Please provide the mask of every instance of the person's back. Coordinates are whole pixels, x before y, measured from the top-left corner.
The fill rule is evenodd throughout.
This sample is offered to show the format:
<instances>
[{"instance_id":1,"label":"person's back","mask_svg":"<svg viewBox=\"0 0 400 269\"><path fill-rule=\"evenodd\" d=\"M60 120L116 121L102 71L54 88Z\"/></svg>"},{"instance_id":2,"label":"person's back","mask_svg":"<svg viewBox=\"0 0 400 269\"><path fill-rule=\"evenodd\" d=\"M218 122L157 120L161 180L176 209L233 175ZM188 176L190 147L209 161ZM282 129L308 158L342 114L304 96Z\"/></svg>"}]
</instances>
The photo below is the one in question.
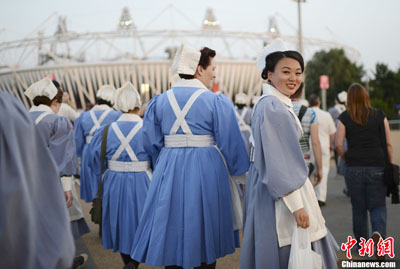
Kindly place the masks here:
<instances>
[{"instance_id":1,"label":"person's back","mask_svg":"<svg viewBox=\"0 0 400 269\"><path fill-rule=\"evenodd\" d=\"M74 128L74 134L77 150L77 157L81 157L81 168L80 179L81 185L80 192L81 198L87 202L92 201L96 196L97 186L95 175L88 164L88 160L86 156L87 147L90 143L96 130L100 127L111 123L117 120L121 114L120 112L114 110L106 104L101 104L93 107L92 109L81 114L79 118L75 121Z\"/></svg>"},{"instance_id":2,"label":"person's back","mask_svg":"<svg viewBox=\"0 0 400 269\"><path fill-rule=\"evenodd\" d=\"M83 150L85 145L90 143L95 131L100 127L111 123L118 119L121 114L120 112L114 110L110 107L106 105L96 105L90 110L82 113L75 123L75 129L74 133L77 146L77 153L78 157L83 157Z\"/></svg>"},{"instance_id":3,"label":"person's back","mask_svg":"<svg viewBox=\"0 0 400 269\"><path fill-rule=\"evenodd\" d=\"M343 112L339 117L339 120L343 123L346 128L346 136L348 147L346 154L345 154L347 166L369 166L384 167L384 154L380 138L380 122L385 116L384 111L373 109L371 107L367 125L362 126L353 121L347 111Z\"/></svg>"},{"instance_id":4,"label":"person's back","mask_svg":"<svg viewBox=\"0 0 400 269\"><path fill-rule=\"evenodd\" d=\"M305 158L306 162L310 163L311 152L310 141L310 137L311 131L310 133L311 125L316 122L316 115L314 111L310 108L307 108L301 120L301 124L303 129L303 135L300 139L300 143L304 158ZM303 105L299 102L295 101L291 101L293 102L293 109L297 116L299 116L300 110Z\"/></svg>"},{"instance_id":5,"label":"person's back","mask_svg":"<svg viewBox=\"0 0 400 269\"><path fill-rule=\"evenodd\" d=\"M134 260L154 266L165 266L169 268L189 267L215 268L217 259L233 252L239 245L239 231L242 221L240 199L236 186L230 177L243 174L247 171L249 164L232 103L224 95L212 93L208 88L215 77L215 51L207 48L198 51L182 45L176 53L171 69L172 73L178 73L182 79L175 83L171 90L156 96L149 102L143 121L143 141L145 151L153 157L154 171L141 218L136 234L131 256Z\"/></svg>"},{"instance_id":6,"label":"person's back","mask_svg":"<svg viewBox=\"0 0 400 269\"><path fill-rule=\"evenodd\" d=\"M319 136L323 155L324 154L330 154L331 143L330 142L330 135L334 134L336 129L332 118L329 112L324 111L319 108L317 108L313 107L315 113L317 118L318 124Z\"/></svg>"},{"instance_id":7,"label":"person's back","mask_svg":"<svg viewBox=\"0 0 400 269\"><path fill-rule=\"evenodd\" d=\"M334 121L336 125L337 121L337 120L341 113L346 110L346 107L342 104L335 104L335 106L330 108L328 111L328 112Z\"/></svg>"},{"instance_id":8,"label":"person's back","mask_svg":"<svg viewBox=\"0 0 400 269\"><path fill-rule=\"evenodd\" d=\"M62 191L59 181L59 174L57 166L51 155L43 138L23 106L16 98L0 90L0 142L0 239L0 268L71 268L75 249Z\"/></svg>"},{"instance_id":9,"label":"person's back","mask_svg":"<svg viewBox=\"0 0 400 269\"><path fill-rule=\"evenodd\" d=\"M214 124L218 124L214 120L214 107L216 102L226 104L227 100L224 96L215 94L210 91L205 90L205 92L198 97L186 116L185 120L193 134L198 135L214 135ZM163 135L169 135L173 124L176 118L175 114L171 107L168 97L168 94L158 96L157 101L157 107L156 116L157 121L161 123L161 130ZM180 109L184 107L188 100L199 88L193 87L174 87L172 90L176 99ZM178 134L182 134L186 132L180 128L175 132Z\"/></svg>"},{"instance_id":10,"label":"person's back","mask_svg":"<svg viewBox=\"0 0 400 269\"><path fill-rule=\"evenodd\" d=\"M321 102L318 96L312 93L309 98L309 102L313 109L316 114L318 126L318 132L319 140L321 145L322 159L322 176L321 183L316 186L315 190L320 206L324 206L326 202L327 192L327 184L330 166L331 152L333 145L334 135L336 131L335 125L330 113L320 109Z\"/></svg>"},{"instance_id":11,"label":"person's back","mask_svg":"<svg viewBox=\"0 0 400 269\"><path fill-rule=\"evenodd\" d=\"M374 244L378 243L381 237L386 238L386 232L387 213L386 204L386 196L388 189L384 181L384 173L385 159L392 163L392 157L393 151L391 143L389 125L384 112L371 107L368 93L364 87L357 83L353 83L348 89L347 110L339 116L336 137L336 148L338 153L346 162L346 166L345 178L348 183L350 197L352 205L353 227L353 231L357 240L363 239L373 238ZM344 150L344 144L345 138L347 141L347 151ZM372 229L372 236L369 230L370 226ZM368 214L370 220L371 226L368 222ZM378 259L383 257L374 256ZM386 145L382 141L386 140Z\"/></svg>"},{"instance_id":12,"label":"person's back","mask_svg":"<svg viewBox=\"0 0 400 269\"><path fill-rule=\"evenodd\" d=\"M236 187L229 176L241 175L247 171L249 164L232 103L223 95L213 93L206 88L215 76L213 59L215 51L205 48L200 52L182 46L175 57L172 70L182 77L189 76L177 82L172 89L153 98L148 104L143 122L143 140L145 151L151 155L155 168L142 215L131 254L132 259L154 266L181 266L185 268L204 266L215 268L216 259L231 253L239 246L239 231L242 221L239 216L236 220L234 213L241 214L240 199ZM236 191L238 207L235 212L232 204L231 191Z\"/></svg>"},{"instance_id":13,"label":"person's back","mask_svg":"<svg viewBox=\"0 0 400 269\"><path fill-rule=\"evenodd\" d=\"M251 145L250 146L251 129L250 125L251 123L251 119L252 109L247 107L237 107L239 106L235 107L236 112L236 116L238 121L239 126L246 149L248 155L250 155L250 151Z\"/></svg>"},{"instance_id":14,"label":"person's back","mask_svg":"<svg viewBox=\"0 0 400 269\"><path fill-rule=\"evenodd\" d=\"M99 180L102 176L103 183L102 196L103 211L102 212L102 243L105 249L113 249L114 252L119 251L126 266L129 263L135 263L130 257L130 252L132 248L136 231L142 212L152 174L150 162L151 157L145 153L143 146L142 131L142 119L136 114L123 113L119 119L108 127L106 144L105 159L103 171L101 171L101 159L103 138L106 126L99 128L96 132L92 142L89 146L90 163ZM99 174L104 172L103 176Z\"/></svg>"},{"instance_id":15,"label":"person's back","mask_svg":"<svg viewBox=\"0 0 400 269\"><path fill-rule=\"evenodd\" d=\"M162 265L161 258L153 256L158 254L158 248L162 249L167 258L177 251L181 256L186 250L191 253L192 260L201 261L201 255L206 255L201 248L212 248L223 255L234 252L235 242L232 217L230 193L226 192L230 188L227 167L231 175L240 175L247 171L248 162L232 104L225 96L206 90L198 80L186 81L169 91L154 98L147 107L144 122L144 142L145 150L152 155L155 169L144 211L144 218L154 211L157 220L149 236L153 240L156 235L162 234L168 244L179 247L166 249L162 246L157 244L157 250L153 254L151 249L143 250L141 246L147 246L147 231L139 236L140 240L137 245L140 249L132 257L140 260L143 254ZM202 92L194 102L183 119L179 124L179 114L189 102L188 102L198 91ZM213 234L219 234L216 242L206 242L201 234L208 233L207 230ZM199 146L193 145L185 146L176 144L186 140L188 136L198 140ZM180 243L182 234L180 230L197 236L189 241L184 238L185 251ZM215 225L210 223L211 219L224 227L224 232L215 230ZM161 206L168 208L164 213L155 209ZM211 201L219 200L219 204L215 209ZM156 200L149 200L151 196L155 199L155 190L158 194ZM220 244L226 245L225 249L218 249ZM158 188L171 189L168 193ZM177 231L174 227L182 227ZM179 260L171 263L178 264ZM187 215L183 212L192 212ZM183 214L182 219L177 217Z\"/></svg>"},{"instance_id":16,"label":"person's back","mask_svg":"<svg viewBox=\"0 0 400 269\"><path fill-rule=\"evenodd\" d=\"M345 91L343 91L341 92L335 96L335 105L327 111L330 113L330 114L335 124L336 126L338 118L342 112L343 113L346 109L346 107L345 105L347 101L347 92Z\"/></svg>"},{"instance_id":17,"label":"person's back","mask_svg":"<svg viewBox=\"0 0 400 269\"><path fill-rule=\"evenodd\" d=\"M76 159L75 142L73 138L73 132L71 123L64 117L59 116L50 110L52 109L45 105L41 105L32 108L29 113L30 117L36 124L38 131L46 142L58 166L60 172L60 176L66 175L70 176L76 173Z\"/></svg>"}]
</instances>

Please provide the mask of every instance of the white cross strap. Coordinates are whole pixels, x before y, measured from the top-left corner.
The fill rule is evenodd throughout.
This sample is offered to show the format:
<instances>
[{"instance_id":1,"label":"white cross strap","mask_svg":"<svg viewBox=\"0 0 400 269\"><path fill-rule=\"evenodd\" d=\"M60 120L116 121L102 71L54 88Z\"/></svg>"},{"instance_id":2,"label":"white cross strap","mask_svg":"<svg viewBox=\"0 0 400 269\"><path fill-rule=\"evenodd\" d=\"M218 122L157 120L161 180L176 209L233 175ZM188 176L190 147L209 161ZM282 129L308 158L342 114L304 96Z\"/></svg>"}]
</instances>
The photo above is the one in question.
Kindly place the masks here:
<instances>
[{"instance_id":1,"label":"white cross strap","mask_svg":"<svg viewBox=\"0 0 400 269\"><path fill-rule=\"evenodd\" d=\"M87 136L86 137L86 144L90 144L92 139L93 139L93 136L91 135Z\"/></svg>"},{"instance_id":2,"label":"white cross strap","mask_svg":"<svg viewBox=\"0 0 400 269\"><path fill-rule=\"evenodd\" d=\"M94 124L90 131L88 136L93 136L94 132L99 128L106 117L112 110L110 109L106 109L108 110L104 110L102 114L100 115L99 119L97 119L95 114L93 110L89 110L91 111L89 112L92 120Z\"/></svg>"},{"instance_id":3,"label":"white cross strap","mask_svg":"<svg viewBox=\"0 0 400 269\"><path fill-rule=\"evenodd\" d=\"M179 127L181 127L184 133L187 134L192 134L192 133L185 119L186 116L193 104L201 94L207 91L206 89L199 89L193 93L186 103L182 110L180 108L175 97L173 90L168 90L167 93L168 98L171 106L177 119L176 120L173 125L170 131L171 135L176 133L178 131Z\"/></svg>"},{"instance_id":4,"label":"white cross strap","mask_svg":"<svg viewBox=\"0 0 400 269\"><path fill-rule=\"evenodd\" d=\"M244 121L244 117L245 117L247 111L247 107L246 107L242 109L242 114L238 114L240 113L235 109L236 118L237 118L240 130L243 131L250 131L251 133L251 127Z\"/></svg>"},{"instance_id":5,"label":"white cross strap","mask_svg":"<svg viewBox=\"0 0 400 269\"><path fill-rule=\"evenodd\" d=\"M46 117L48 115L53 113L50 112L44 112L42 113L36 118L34 122L36 126L37 125L38 125L42 119Z\"/></svg>"},{"instance_id":6,"label":"white cross strap","mask_svg":"<svg viewBox=\"0 0 400 269\"><path fill-rule=\"evenodd\" d=\"M120 140L121 144L117 150L112 157L111 160L116 161L122 153L125 149L126 150L132 162L133 161L138 161L138 160L134 152L129 143L138 132L141 128L143 124L142 122L137 122L137 123L131 130L127 136L127 137L124 136L121 131L117 124L115 122L111 124L112 128L119 140Z\"/></svg>"}]
</instances>

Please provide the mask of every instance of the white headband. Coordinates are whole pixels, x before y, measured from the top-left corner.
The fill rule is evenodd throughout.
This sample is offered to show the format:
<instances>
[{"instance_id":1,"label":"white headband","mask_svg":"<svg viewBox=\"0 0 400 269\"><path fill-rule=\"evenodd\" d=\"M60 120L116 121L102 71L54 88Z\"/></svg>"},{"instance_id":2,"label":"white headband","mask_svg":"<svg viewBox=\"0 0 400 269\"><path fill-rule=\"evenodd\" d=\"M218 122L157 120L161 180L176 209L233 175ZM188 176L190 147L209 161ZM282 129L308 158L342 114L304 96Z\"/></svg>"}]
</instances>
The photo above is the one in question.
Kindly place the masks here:
<instances>
[{"instance_id":1,"label":"white headband","mask_svg":"<svg viewBox=\"0 0 400 269\"><path fill-rule=\"evenodd\" d=\"M201 55L200 51L194 49L184 44L183 43L176 53L171 68L171 72L174 73L190 75L194 75L197 69L197 67L199 63Z\"/></svg>"},{"instance_id":2,"label":"white headband","mask_svg":"<svg viewBox=\"0 0 400 269\"><path fill-rule=\"evenodd\" d=\"M102 99L109 102L113 103L114 99L115 89L115 87L111 85L104 85L99 88L96 95L97 98Z\"/></svg>"},{"instance_id":3,"label":"white headband","mask_svg":"<svg viewBox=\"0 0 400 269\"><path fill-rule=\"evenodd\" d=\"M48 97L51 101L57 94L58 90L54 85L51 79L47 77L43 79L34 83L26 90L24 94L31 100L38 96L43 96Z\"/></svg>"},{"instance_id":4,"label":"white headband","mask_svg":"<svg viewBox=\"0 0 400 269\"><path fill-rule=\"evenodd\" d=\"M140 96L138 92L132 83L128 81L128 82L124 83L121 87L117 89L114 95L114 107L115 109L123 112L127 112L136 108L140 108L141 106L141 101Z\"/></svg>"},{"instance_id":5,"label":"white headband","mask_svg":"<svg viewBox=\"0 0 400 269\"><path fill-rule=\"evenodd\" d=\"M343 91L338 94L338 98L341 103L346 103L347 101L347 92L345 91Z\"/></svg>"},{"instance_id":6,"label":"white headband","mask_svg":"<svg viewBox=\"0 0 400 269\"><path fill-rule=\"evenodd\" d=\"M246 105L248 104L250 99L249 96L243 93L239 93L235 95L235 104L239 104Z\"/></svg>"},{"instance_id":7,"label":"white headband","mask_svg":"<svg viewBox=\"0 0 400 269\"><path fill-rule=\"evenodd\" d=\"M269 54L280 51L287 51L288 49L286 45L280 38L277 38L272 41L272 42L262 49L262 50L256 60L256 64L258 69L262 70L265 68L265 64L266 58Z\"/></svg>"}]
</instances>

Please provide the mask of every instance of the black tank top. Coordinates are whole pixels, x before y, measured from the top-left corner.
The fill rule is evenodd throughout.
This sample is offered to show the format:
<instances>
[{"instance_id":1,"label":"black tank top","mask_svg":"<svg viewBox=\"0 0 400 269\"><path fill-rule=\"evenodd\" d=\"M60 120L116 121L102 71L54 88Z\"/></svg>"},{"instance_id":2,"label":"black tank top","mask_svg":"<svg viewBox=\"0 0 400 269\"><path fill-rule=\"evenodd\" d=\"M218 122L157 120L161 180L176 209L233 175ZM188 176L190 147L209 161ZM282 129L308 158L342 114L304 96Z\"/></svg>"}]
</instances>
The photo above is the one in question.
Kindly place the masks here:
<instances>
[{"instance_id":1,"label":"black tank top","mask_svg":"<svg viewBox=\"0 0 400 269\"><path fill-rule=\"evenodd\" d=\"M384 167L384 153L381 142L380 131L381 122L386 116L382 110L370 108L370 111L367 125L362 126L353 121L347 111L344 111L338 118L345 126L348 149L345 155L347 166L367 166Z\"/></svg>"}]
</instances>

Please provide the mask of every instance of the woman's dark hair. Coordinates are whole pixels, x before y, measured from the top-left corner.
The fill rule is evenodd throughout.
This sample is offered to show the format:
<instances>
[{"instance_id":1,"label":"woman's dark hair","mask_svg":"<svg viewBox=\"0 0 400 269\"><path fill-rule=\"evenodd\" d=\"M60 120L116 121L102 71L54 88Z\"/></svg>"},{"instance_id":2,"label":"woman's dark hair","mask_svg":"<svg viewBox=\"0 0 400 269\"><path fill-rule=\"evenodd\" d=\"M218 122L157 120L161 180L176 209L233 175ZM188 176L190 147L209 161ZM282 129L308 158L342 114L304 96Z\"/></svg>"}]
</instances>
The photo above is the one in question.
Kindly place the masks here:
<instances>
[{"instance_id":1,"label":"woman's dark hair","mask_svg":"<svg viewBox=\"0 0 400 269\"><path fill-rule=\"evenodd\" d=\"M100 106L101 105L104 104L109 106L112 107L112 103L109 101L99 98L97 102Z\"/></svg>"},{"instance_id":2,"label":"woman's dark hair","mask_svg":"<svg viewBox=\"0 0 400 269\"><path fill-rule=\"evenodd\" d=\"M54 86L58 89L60 89L61 88L59 82L55 80L52 80Z\"/></svg>"},{"instance_id":3,"label":"woman's dark hair","mask_svg":"<svg viewBox=\"0 0 400 269\"><path fill-rule=\"evenodd\" d=\"M300 85L299 89L297 90L296 91L293 95L290 96L291 99L296 99L301 97L303 90L304 85L302 81L302 83Z\"/></svg>"},{"instance_id":4,"label":"woman's dark hair","mask_svg":"<svg viewBox=\"0 0 400 269\"><path fill-rule=\"evenodd\" d=\"M371 107L368 93L365 88L361 85L357 83L353 83L349 88L347 92L348 93L347 98L347 111L353 121L360 125L366 125L368 122L368 117L371 111Z\"/></svg>"},{"instance_id":5,"label":"woman's dark hair","mask_svg":"<svg viewBox=\"0 0 400 269\"><path fill-rule=\"evenodd\" d=\"M44 105L51 106L51 103L55 100L59 103L63 102L62 101L63 91L59 88L57 88L57 93L55 97L51 100L48 97L44 96L38 96L33 99L33 104L36 106L38 106L42 104Z\"/></svg>"},{"instance_id":6,"label":"woman's dark hair","mask_svg":"<svg viewBox=\"0 0 400 269\"><path fill-rule=\"evenodd\" d=\"M279 60L286 57L294 59L298 61L301 67L303 73L304 71L304 62L303 58L299 52L295 51L284 51L282 52L278 51L280 52L275 52L268 55L265 60L265 67L261 75L261 76L264 80L268 80L268 72L274 72L275 67Z\"/></svg>"},{"instance_id":7,"label":"woman's dark hair","mask_svg":"<svg viewBox=\"0 0 400 269\"><path fill-rule=\"evenodd\" d=\"M216 54L215 50L213 50L207 47L204 47L204 48L200 50L201 54L201 55L198 66L199 65L202 66L205 70L211 63L211 58L213 58L217 55ZM195 75L179 74L179 77L185 79L193 79Z\"/></svg>"},{"instance_id":8,"label":"woman's dark hair","mask_svg":"<svg viewBox=\"0 0 400 269\"><path fill-rule=\"evenodd\" d=\"M309 104L310 107L317 106L320 102L320 100L319 96L313 93L313 94L310 95L308 100Z\"/></svg>"},{"instance_id":9,"label":"woman's dark hair","mask_svg":"<svg viewBox=\"0 0 400 269\"><path fill-rule=\"evenodd\" d=\"M246 104L235 104L235 107L236 105L239 109L243 109L242 108L246 107Z\"/></svg>"}]
</instances>

